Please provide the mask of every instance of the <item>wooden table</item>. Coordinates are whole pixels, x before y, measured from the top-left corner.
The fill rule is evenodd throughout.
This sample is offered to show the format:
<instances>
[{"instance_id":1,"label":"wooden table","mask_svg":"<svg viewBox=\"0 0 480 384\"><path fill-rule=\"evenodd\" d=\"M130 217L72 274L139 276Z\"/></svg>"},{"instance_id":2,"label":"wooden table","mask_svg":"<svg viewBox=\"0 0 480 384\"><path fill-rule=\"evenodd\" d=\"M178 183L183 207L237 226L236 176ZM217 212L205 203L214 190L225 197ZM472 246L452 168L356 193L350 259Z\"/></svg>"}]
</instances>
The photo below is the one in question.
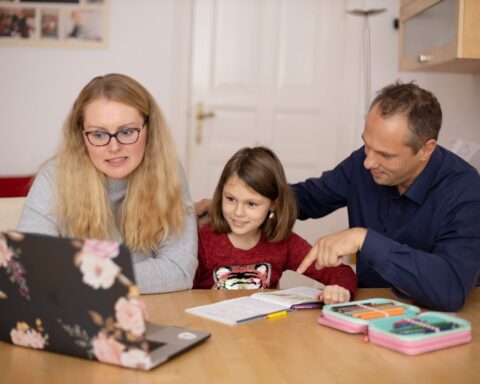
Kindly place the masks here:
<instances>
[{"instance_id":1,"label":"wooden table","mask_svg":"<svg viewBox=\"0 0 480 384\"><path fill-rule=\"evenodd\" d=\"M185 313L184 308L192 306L206 304L250 293L244 292L199 290L144 296L150 312L151 321L206 330L212 332L212 337L200 346L149 372L136 371L52 353L35 351L0 342L0 383L106 383L275 383L404 383L408 382L425 383L480 383L480 333L480 288L477 288L458 315L472 322L473 339L470 343L416 356L407 356L363 341L363 336L348 334L315 324L320 310L307 310L290 313L286 317L268 320L264 319L236 326L224 325ZM355 299L378 297L395 298L388 289L360 289Z\"/></svg>"}]
</instances>

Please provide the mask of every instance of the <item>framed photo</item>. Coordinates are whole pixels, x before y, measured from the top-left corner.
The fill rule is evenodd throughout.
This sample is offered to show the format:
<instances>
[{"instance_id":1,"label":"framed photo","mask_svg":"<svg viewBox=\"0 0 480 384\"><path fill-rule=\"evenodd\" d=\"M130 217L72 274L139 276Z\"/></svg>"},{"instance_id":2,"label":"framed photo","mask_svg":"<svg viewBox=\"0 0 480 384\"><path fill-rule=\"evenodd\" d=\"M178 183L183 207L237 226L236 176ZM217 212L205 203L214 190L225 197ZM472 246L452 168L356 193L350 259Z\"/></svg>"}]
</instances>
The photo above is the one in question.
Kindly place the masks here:
<instances>
[{"instance_id":1,"label":"framed photo","mask_svg":"<svg viewBox=\"0 0 480 384\"><path fill-rule=\"evenodd\" d=\"M37 12L35 8L17 8L0 6L0 39L24 39L28 40L37 38L36 23L35 21Z\"/></svg>"},{"instance_id":2,"label":"framed photo","mask_svg":"<svg viewBox=\"0 0 480 384\"><path fill-rule=\"evenodd\" d=\"M0 44L7 45L32 45L86 47L106 47L108 42L107 37L108 23L107 12L109 0L51 0L47 1L25 0L0 0Z\"/></svg>"},{"instance_id":3,"label":"framed photo","mask_svg":"<svg viewBox=\"0 0 480 384\"><path fill-rule=\"evenodd\" d=\"M99 42L103 41L103 15L101 11L97 10L67 10L67 17L65 17L65 36L70 39L75 39L83 41Z\"/></svg>"},{"instance_id":4,"label":"framed photo","mask_svg":"<svg viewBox=\"0 0 480 384\"><path fill-rule=\"evenodd\" d=\"M46 9L41 11L40 18L40 26L41 24L40 33L40 38L45 39L51 38L52 39L59 39L60 37L59 33L60 17L60 11L56 9Z\"/></svg>"}]
</instances>

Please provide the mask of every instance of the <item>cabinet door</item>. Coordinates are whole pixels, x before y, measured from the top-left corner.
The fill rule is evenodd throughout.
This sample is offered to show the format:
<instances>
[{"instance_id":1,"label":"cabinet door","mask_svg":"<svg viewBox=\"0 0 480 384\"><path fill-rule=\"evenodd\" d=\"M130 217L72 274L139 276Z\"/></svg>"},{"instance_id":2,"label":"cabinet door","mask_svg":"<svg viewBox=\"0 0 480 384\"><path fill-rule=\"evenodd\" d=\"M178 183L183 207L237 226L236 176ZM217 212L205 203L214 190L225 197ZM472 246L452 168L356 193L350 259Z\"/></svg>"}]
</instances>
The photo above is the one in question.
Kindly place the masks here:
<instances>
[{"instance_id":1,"label":"cabinet door","mask_svg":"<svg viewBox=\"0 0 480 384\"><path fill-rule=\"evenodd\" d=\"M421 0L407 1L403 0L401 4L400 45L400 70L424 70L458 72L475 72L480 71L480 55L470 48L480 44L480 36L478 36L478 22L474 22L480 18L480 1L474 0Z\"/></svg>"},{"instance_id":2,"label":"cabinet door","mask_svg":"<svg viewBox=\"0 0 480 384\"><path fill-rule=\"evenodd\" d=\"M457 5L455 0L446 0L438 2L404 21L404 30L403 55L409 57L417 57L418 62L422 62L429 59L424 57L426 52L436 48L440 48L444 49L452 47L454 49L447 49L451 54L455 54L455 49L457 37Z\"/></svg>"}]
</instances>

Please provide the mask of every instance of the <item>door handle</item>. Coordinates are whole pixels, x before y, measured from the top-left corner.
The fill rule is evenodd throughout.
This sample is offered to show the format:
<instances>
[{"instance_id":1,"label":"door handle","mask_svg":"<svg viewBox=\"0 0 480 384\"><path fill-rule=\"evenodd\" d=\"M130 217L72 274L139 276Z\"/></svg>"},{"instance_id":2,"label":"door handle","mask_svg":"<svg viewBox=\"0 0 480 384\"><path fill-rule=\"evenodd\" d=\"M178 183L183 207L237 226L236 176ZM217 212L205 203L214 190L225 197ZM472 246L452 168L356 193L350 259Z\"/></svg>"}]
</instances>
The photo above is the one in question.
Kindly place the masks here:
<instances>
[{"instance_id":1,"label":"door handle","mask_svg":"<svg viewBox=\"0 0 480 384\"><path fill-rule=\"evenodd\" d=\"M215 113L212 111L205 111L204 108L203 103L199 102L196 104L195 119L195 140L196 144L200 144L202 139L202 120L209 118L215 117Z\"/></svg>"}]
</instances>

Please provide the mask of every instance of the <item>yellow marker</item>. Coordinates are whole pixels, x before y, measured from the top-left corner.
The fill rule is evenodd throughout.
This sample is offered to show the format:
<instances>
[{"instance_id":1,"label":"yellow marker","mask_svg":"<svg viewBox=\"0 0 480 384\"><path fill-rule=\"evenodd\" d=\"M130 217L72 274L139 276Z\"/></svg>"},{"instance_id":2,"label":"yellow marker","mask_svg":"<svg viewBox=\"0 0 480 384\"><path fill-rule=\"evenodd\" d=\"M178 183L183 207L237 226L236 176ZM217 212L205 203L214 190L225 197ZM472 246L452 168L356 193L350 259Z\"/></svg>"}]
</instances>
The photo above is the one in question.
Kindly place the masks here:
<instances>
[{"instance_id":1,"label":"yellow marker","mask_svg":"<svg viewBox=\"0 0 480 384\"><path fill-rule=\"evenodd\" d=\"M286 311L281 311L279 312L278 312L267 315L267 319L272 319L280 317L286 316L288 312Z\"/></svg>"}]
</instances>

